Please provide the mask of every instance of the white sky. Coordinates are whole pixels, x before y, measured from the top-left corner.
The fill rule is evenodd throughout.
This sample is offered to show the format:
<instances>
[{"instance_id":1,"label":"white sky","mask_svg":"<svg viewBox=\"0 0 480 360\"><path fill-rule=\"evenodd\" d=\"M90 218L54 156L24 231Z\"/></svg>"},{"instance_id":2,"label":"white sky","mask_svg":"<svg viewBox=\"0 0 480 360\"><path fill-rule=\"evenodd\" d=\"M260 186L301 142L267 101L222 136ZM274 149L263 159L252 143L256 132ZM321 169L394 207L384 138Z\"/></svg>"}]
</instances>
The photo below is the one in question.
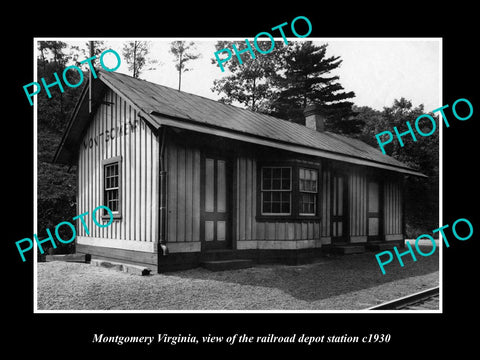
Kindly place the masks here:
<instances>
[{"instance_id":1,"label":"white sky","mask_svg":"<svg viewBox=\"0 0 480 360\"><path fill-rule=\"evenodd\" d=\"M356 95L351 101L360 106L368 106L380 110L385 106L391 106L394 100L404 96L416 106L424 103L426 113L441 106L441 88L442 46L440 38L325 38L304 38L318 44L328 43L327 56L340 56L343 61L340 67L331 73L340 77L339 81L347 91L354 91ZM222 73L218 67L211 63L215 50L214 44L219 38L167 38L139 38L138 40L148 40L152 42L150 57L159 60L155 70L145 71L141 74L140 78L156 83L178 89L178 76L172 56L169 51L169 43L174 40L195 41L197 51L203 55L198 59L187 64L192 70L182 74L182 86L181 90L213 99L221 97L211 91L214 80L227 75L227 71ZM135 39L116 39L104 39L106 46L122 54L122 42ZM70 44L84 44L88 39L79 39L59 39ZM122 58L122 63L117 72L129 74L126 62ZM109 66L109 56L114 59L113 53L104 57L107 66ZM220 38L223 40L245 40L240 38ZM297 38L288 38L289 43ZM269 56L258 53L255 56ZM254 39L249 39L252 44Z\"/></svg>"}]
</instances>

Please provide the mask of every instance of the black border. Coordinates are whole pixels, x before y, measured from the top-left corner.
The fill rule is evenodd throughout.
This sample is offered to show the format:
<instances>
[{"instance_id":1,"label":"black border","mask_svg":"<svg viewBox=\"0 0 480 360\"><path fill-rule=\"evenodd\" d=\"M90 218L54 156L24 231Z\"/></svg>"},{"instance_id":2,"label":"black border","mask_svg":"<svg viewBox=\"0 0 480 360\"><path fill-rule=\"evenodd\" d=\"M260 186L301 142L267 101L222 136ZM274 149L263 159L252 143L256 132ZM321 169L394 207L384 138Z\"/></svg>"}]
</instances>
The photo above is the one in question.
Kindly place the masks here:
<instances>
[{"instance_id":1,"label":"black border","mask_svg":"<svg viewBox=\"0 0 480 360\"><path fill-rule=\"evenodd\" d=\"M464 353L475 348L477 323L469 321L476 312L476 284L479 224L478 219L478 164L476 160L479 105L477 84L479 77L476 49L478 21L473 3L437 4L422 7L419 3L400 3L380 7L363 3L304 4L299 9L277 3L264 11L239 3L230 8L222 4L210 4L216 11L206 16L205 3L201 12L188 5L182 10L155 5L150 12L145 9L134 13L120 9L121 15L115 14L116 7L111 4L85 4L79 7L63 8L62 16L57 18L50 5L38 10L32 5L18 11L11 9L10 13L19 14L18 24L9 26L18 26L4 54L4 70L9 68L4 96L15 101L3 102L10 114L3 119L9 141L4 142L4 175L5 206L7 215L4 254L8 268L4 275L7 282L3 297L7 304L3 309L12 315L4 341L8 350L21 351L27 347L38 353L60 358L73 353L79 356L102 354L155 353L156 358L170 352L199 351L201 347L189 346L158 347L101 345L91 343L93 333L133 335L164 333L202 335L209 333L223 335L246 332L250 335L305 333L309 335L391 333L392 341L388 344L352 344L317 346L262 345L263 356L295 347L295 356L306 350L313 356L322 356L331 351L338 355L343 351L391 356L394 349L406 354L435 356L448 349ZM443 104L451 104L459 98L468 98L474 106L474 115L468 122L452 121L449 129L443 128L443 224L451 224L458 218L468 218L474 225L474 236L468 242L451 241L451 246L443 252L443 270L444 314L153 314L33 314L33 261L31 252L23 264L13 242L33 234L33 108L28 106L22 86L33 80L33 37L38 36L163 36L241 36L250 37L299 15L307 16L313 25L312 37L443 37ZM211 354L222 354L226 349L230 353L244 349L251 352L251 346L206 345L201 348ZM4 34L12 34L12 29L5 29ZM70 15L72 21L60 21Z\"/></svg>"}]
</instances>

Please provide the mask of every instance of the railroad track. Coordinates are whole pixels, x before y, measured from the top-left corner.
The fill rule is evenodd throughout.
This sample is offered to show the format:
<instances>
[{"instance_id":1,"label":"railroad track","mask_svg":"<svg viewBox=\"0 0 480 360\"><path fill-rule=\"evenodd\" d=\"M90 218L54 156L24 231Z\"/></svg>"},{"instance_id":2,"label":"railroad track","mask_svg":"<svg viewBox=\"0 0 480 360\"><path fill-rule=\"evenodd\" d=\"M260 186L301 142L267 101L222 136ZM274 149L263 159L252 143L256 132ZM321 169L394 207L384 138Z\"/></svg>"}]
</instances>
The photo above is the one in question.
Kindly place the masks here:
<instances>
[{"instance_id":1,"label":"railroad track","mask_svg":"<svg viewBox=\"0 0 480 360\"><path fill-rule=\"evenodd\" d=\"M410 295L391 301L378 305L368 308L367 310L439 310L439 287L432 288Z\"/></svg>"}]
</instances>

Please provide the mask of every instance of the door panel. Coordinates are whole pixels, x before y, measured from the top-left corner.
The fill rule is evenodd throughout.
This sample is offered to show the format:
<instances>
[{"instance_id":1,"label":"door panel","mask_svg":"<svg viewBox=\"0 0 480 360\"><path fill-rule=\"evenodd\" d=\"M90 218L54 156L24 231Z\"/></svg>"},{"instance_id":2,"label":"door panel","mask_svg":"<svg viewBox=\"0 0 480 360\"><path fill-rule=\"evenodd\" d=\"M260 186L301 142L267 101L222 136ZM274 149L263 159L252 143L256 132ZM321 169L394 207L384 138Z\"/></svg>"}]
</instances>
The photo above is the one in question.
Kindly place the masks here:
<instances>
[{"instance_id":1,"label":"door panel","mask_svg":"<svg viewBox=\"0 0 480 360\"><path fill-rule=\"evenodd\" d=\"M205 212L214 212L214 195L215 197L214 180L215 160L207 158L205 160Z\"/></svg>"},{"instance_id":2,"label":"door panel","mask_svg":"<svg viewBox=\"0 0 480 360\"><path fill-rule=\"evenodd\" d=\"M202 242L206 249L216 249L227 248L231 246L231 211L230 206L231 202L230 198L231 194L230 188L231 184L231 179L230 164L226 159L216 155L207 155L202 159L203 163L202 196L203 201L202 210L203 227L204 227Z\"/></svg>"},{"instance_id":3,"label":"door panel","mask_svg":"<svg viewBox=\"0 0 480 360\"><path fill-rule=\"evenodd\" d=\"M226 212L226 196L227 198L226 189L226 177L227 179L225 160L217 160L217 212Z\"/></svg>"},{"instance_id":4,"label":"door panel","mask_svg":"<svg viewBox=\"0 0 480 360\"><path fill-rule=\"evenodd\" d=\"M213 241L214 239L214 221L205 221L205 240L208 241Z\"/></svg>"}]
</instances>

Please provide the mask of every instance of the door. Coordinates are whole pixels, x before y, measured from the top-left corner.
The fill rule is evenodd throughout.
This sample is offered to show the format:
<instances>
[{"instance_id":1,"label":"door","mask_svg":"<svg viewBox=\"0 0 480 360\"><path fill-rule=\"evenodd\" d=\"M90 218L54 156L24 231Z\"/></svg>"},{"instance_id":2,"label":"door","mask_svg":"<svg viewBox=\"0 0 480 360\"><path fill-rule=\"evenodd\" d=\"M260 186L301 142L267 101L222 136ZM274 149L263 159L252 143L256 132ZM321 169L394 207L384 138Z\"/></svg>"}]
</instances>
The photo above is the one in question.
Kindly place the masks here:
<instances>
[{"instance_id":1,"label":"door","mask_svg":"<svg viewBox=\"0 0 480 360\"><path fill-rule=\"evenodd\" d=\"M376 241L381 240L382 226L381 201L380 181L370 179L368 182L368 191L367 232L368 237L367 238L368 241Z\"/></svg>"},{"instance_id":2,"label":"door","mask_svg":"<svg viewBox=\"0 0 480 360\"><path fill-rule=\"evenodd\" d=\"M202 157L202 192L201 196L202 222L202 227L201 231L202 239L202 245L204 249L223 249L231 247L231 169L230 162L226 158L216 155L207 155Z\"/></svg>"},{"instance_id":3,"label":"door","mask_svg":"<svg viewBox=\"0 0 480 360\"><path fill-rule=\"evenodd\" d=\"M347 197L348 192L347 185L346 176L342 174L334 174L333 177L331 193L332 197L331 218L331 227L332 243L335 244L347 242L348 236L348 207Z\"/></svg>"}]
</instances>

